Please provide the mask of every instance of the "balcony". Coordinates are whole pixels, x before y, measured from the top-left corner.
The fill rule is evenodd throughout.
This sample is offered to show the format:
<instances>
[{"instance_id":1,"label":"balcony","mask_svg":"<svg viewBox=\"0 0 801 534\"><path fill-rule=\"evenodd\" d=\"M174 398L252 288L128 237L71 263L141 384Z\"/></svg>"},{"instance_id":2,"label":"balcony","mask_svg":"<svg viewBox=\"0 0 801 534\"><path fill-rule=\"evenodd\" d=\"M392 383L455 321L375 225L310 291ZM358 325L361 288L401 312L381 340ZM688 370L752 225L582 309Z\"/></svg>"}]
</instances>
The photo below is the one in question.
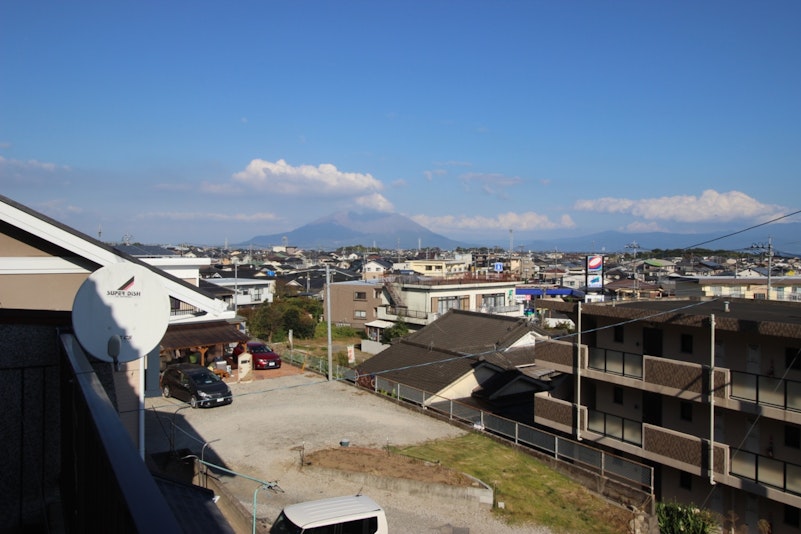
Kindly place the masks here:
<instances>
[{"instance_id":1,"label":"balcony","mask_svg":"<svg viewBox=\"0 0 801 534\"><path fill-rule=\"evenodd\" d=\"M772 487L785 492L801 496L801 465L791 463L778 460L771 457L740 450L732 451L730 474L759 484Z\"/></svg>"},{"instance_id":2,"label":"balcony","mask_svg":"<svg viewBox=\"0 0 801 534\"><path fill-rule=\"evenodd\" d=\"M603 412L595 410L588 410L588 417L587 430L625 442L640 446L642 445L642 423L639 421L628 419Z\"/></svg>"},{"instance_id":3,"label":"balcony","mask_svg":"<svg viewBox=\"0 0 801 534\"><path fill-rule=\"evenodd\" d=\"M599 348L590 348L588 366L589 368L603 372L631 378L639 379L643 379L643 355L639 354Z\"/></svg>"},{"instance_id":4,"label":"balcony","mask_svg":"<svg viewBox=\"0 0 801 534\"><path fill-rule=\"evenodd\" d=\"M801 412L801 382L750 373L731 371L731 399L742 400L760 405L798 412Z\"/></svg>"},{"instance_id":5,"label":"balcony","mask_svg":"<svg viewBox=\"0 0 801 534\"><path fill-rule=\"evenodd\" d=\"M385 306L377 308L377 319L395 322L399 320L402 320L408 323L423 326L428 324L438 318L439 314L435 313L415 310L400 306L396 307L391 307Z\"/></svg>"},{"instance_id":6,"label":"balcony","mask_svg":"<svg viewBox=\"0 0 801 534\"><path fill-rule=\"evenodd\" d=\"M671 389L679 397L697 399L708 392L708 367L701 365L664 358L600 348L590 348L588 364L588 369L616 376L643 381L641 389L663 393ZM726 398L727 392L729 370L722 368L716 368L714 373L715 397L719 399ZM795 402L801 403L801 388L797 391L790 388L790 395L797 397Z\"/></svg>"}]
</instances>

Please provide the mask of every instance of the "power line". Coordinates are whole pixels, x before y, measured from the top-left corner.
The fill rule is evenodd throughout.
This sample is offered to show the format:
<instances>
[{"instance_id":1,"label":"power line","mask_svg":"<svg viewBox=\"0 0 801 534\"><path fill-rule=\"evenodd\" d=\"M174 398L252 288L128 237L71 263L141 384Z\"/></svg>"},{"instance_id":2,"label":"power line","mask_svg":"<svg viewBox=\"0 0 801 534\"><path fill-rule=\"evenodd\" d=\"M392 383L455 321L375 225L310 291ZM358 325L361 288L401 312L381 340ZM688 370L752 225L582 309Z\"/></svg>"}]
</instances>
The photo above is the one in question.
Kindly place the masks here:
<instances>
[{"instance_id":1,"label":"power line","mask_svg":"<svg viewBox=\"0 0 801 534\"><path fill-rule=\"evenodd\" d=\"M792 216L801 213L801 209L796 211L753 226L734 232L709 240L702 242L683 248L682 250L686 250L699 247L699 246L724 239L732 236L740 234L759 227L767 225Z\"/></svg>"}]
</instances>

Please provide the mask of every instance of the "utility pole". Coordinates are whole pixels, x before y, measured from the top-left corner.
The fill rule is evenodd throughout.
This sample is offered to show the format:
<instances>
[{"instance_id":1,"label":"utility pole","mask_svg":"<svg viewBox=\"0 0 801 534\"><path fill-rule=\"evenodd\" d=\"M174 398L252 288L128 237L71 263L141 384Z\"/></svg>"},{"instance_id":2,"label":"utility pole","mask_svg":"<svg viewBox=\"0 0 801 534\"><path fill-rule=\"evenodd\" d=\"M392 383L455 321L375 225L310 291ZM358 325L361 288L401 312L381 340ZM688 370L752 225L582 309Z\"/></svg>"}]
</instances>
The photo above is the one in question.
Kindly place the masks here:
<instances>
[{"instance_id":1,"label":"utility pole","mask_svg":"<svg viewBox=\"0 0 801 534\"><path fill-rule=\"evenodd\" d=\"M761 243L753 244L751 248L755 250L766 251L767 255L768 264L767 271L767 287L766 300L771 300L772 264L773 247L772 246L772 238L769 236L767 244Z\"/></svg>"}]
</instances>

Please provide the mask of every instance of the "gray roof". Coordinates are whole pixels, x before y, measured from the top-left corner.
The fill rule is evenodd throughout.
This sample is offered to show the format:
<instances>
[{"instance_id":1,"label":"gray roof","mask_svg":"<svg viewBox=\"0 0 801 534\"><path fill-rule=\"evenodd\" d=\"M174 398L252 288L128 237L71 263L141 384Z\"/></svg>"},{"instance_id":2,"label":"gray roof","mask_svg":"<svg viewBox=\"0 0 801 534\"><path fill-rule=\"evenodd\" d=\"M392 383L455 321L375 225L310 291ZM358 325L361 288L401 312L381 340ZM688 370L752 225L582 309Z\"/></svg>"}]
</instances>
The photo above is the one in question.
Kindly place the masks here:
<instances>
[{"instance_id":1,"label":"gray roof","mask_svg":"<svg viewBox=\"0 0 801 534\"><path fill-rule=\"evenodd\" d=\"M698 328L708 328L710 315L715 314L715 326L717 330L739 332L748 331L765 335L801 339L801 303L788 301L772 301L722 297L717 298L665 298L649 300L617 301L610 303L583 303L581 313L585 316L606 317L619 320L645 319L653 323L669 323ZM577 313L577 304L557 301L545 301L539 306L561 311L573 316Z\"/></svg>"},{"instance_id":2,"label":"gray roof","mask_svg":"<svg viewBox=\"0 0 801 534\"><path fill-rule=\"evenodd\" d=\"M478 364L487 362L502 368L513 368L517 365L533 363L533 351L522 348L502 352L534 328L527 320L458 310L451 310L426 327L402 339L364 362L358 369L360 375L375 375L430 392L437 392L472 370Z\"/></svg>"},{"instance_id":3,"label":"gray roof","mask_svg":"<svg viewBox=\"0 0 801 534\"><path fill-rule=\"evenodd\" d=\"M445 348L449 350L460 352L484 352L508 347L530 331L534 331L535 327L526 319L452 309L428 326L406 337L404 341L430 347Z\"/></svg>"}]
</instances>

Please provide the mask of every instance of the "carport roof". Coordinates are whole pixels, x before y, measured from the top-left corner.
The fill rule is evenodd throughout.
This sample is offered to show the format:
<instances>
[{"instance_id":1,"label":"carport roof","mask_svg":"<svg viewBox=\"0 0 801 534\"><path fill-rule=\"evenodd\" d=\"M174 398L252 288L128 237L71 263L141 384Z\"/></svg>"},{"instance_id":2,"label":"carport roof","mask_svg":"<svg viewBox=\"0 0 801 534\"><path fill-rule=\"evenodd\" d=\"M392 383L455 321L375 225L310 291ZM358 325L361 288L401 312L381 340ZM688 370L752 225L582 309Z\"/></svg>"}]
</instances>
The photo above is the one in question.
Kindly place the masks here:
<instances>
[{"instance_id":1,"label":"carport roof","mask_svg":"<svg viewBox=\"0 0 801 534\"><path fill-rule=\"evenodd\" d=\"M171 325L161 340L161 350L170 350L225 343L233 343L250 340L248 336L226 321L216 321L207 323L193 324Z\"/></svg>"}]
</instances>

